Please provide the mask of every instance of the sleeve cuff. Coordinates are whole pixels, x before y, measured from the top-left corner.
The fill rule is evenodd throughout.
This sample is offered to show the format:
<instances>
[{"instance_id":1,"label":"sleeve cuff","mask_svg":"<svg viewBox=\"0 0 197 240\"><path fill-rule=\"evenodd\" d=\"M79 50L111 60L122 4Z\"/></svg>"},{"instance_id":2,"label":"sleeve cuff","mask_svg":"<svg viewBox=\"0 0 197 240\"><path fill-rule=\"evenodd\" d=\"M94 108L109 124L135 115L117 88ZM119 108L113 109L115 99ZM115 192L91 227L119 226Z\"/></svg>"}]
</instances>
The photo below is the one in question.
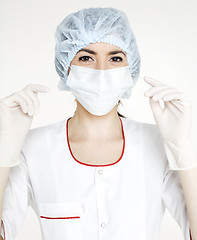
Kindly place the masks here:
<instances>
[{"instance_id":1,"label":"sleeve cuff","mask_svg":"<svg viewBox=\"0 0 197 240\"><path fill-rule=\"evenodd\" d=\"M5 226L3 220L1 218L1 236L2 236L4 240L6 240L5 235Z\"/></svg>"}]
</instances>

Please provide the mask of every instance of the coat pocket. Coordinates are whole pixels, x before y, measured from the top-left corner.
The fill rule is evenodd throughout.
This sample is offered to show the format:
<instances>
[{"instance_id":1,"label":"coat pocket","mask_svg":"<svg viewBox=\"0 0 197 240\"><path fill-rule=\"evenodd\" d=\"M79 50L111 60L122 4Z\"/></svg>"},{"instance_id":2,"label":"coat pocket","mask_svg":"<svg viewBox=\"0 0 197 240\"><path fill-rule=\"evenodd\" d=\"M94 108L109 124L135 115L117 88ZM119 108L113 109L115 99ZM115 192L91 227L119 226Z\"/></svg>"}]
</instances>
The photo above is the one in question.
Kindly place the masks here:
<instances>
[{"instance_id":1,"label":"coat pocket","mask_svg":"<svg viewBox=\"0 0 197 240\"><path fill-rule=\"evenodd\" d=\"M81 240L81 235L82 231L81 227L81 218L84 212L84 208L83 204L76 202L51 203L41 202L43 203L39 203L39 212L42 231L44 239L49 240L55 239L60 240L64 239L71 240Z\"/></svg>"}]
</instances>

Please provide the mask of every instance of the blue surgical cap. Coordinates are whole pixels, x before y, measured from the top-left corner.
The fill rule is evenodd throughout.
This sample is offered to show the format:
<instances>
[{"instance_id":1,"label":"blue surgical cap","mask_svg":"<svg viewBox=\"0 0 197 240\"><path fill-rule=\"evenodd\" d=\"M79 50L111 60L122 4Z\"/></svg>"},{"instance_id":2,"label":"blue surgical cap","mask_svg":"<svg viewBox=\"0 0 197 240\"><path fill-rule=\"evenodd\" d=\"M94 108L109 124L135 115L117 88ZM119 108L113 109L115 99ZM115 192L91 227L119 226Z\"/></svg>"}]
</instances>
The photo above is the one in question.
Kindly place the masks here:
<instances>
[{"instance_id":1,"label":"blue surgical cap","mask_svg":"<svg viewBox=\"0 0 197 240\"><path fill-rule=\"evenodd\" d=\"M127 56L127 60L130 71L134 85L139 77L140 67L140 57L135 37L129 23L128 19L126 15L123 11L110 7L104 8L98 7L96 8L84 8L76 12L70 14L66 17L63 20L56 28L55 37L56 44L55 49L55 68L60 78L58 85L59 90L63 90L70 91L70 90L66 83L68 75L68 70L70 63L73 59L78 51L91 43L102 42L112 44L120 48L126 52Z\"/></svg>"}]
</instances>

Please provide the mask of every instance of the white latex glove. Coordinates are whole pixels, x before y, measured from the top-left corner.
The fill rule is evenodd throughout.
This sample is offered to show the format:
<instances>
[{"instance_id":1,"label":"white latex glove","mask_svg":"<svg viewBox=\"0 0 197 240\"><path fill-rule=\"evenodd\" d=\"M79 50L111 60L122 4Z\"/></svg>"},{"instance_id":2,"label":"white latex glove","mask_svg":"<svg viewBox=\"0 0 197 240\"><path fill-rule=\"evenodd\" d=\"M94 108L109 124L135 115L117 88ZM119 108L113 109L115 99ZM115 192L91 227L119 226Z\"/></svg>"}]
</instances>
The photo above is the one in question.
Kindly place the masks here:
<instances>
[{"instance_id":1,"label":"white latex glove","mask_svg":"<svg viewBox=\"0 0 197 240\"><path fill-rule=\"evenodd\" d=\"M12 167L18 165L20 161L19 156L25 137L31 125L33 117L33 114L39 114L39 103L37 95L39 91L45 93L51 89L43 85L37 84L29 84L22 90L12 94L5 98L0 100L0 167Z\"/></svg>"},{"instance_id":2,"label":"white latex glove","mask_svg":"<svg viewBox=\"0 0 197 240\"><path fill-rule=\"evenodd\" d=\"M187 170L192 168L197 167L197 152L191 140L190 133L192 113L192 108L183 92L179 92L176 88L173 88L158 81L152 78L148 77L144 77L145 81L152 86L152 87L143 94L148 97L149 97L150 105L156 122L160 131L162 137L164 141L164 146L169 163L170 170ZM159 100L164 100L164 109L162 109Z\"/></svg>"}]
</instances>

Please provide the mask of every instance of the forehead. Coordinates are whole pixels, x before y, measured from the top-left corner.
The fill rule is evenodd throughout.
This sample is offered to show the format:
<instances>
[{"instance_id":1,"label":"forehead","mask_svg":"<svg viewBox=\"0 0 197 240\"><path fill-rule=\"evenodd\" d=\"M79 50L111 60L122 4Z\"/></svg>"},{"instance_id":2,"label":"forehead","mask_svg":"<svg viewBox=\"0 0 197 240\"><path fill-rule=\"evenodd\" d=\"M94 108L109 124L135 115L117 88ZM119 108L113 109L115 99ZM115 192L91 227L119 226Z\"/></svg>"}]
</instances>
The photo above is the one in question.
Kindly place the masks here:
<instances>
[{"instance_id":1,"label":"forehead","mask_svg":"<svg viewBox=\"0 0 197 240\"><path fill-rule=\"evenodd\" d=\"M118 47L112 44L108 43L101 42L97 42L95 43L91 43L88 45L79 50L78 53L82 51L85 51L93 54L102 53L100 54L105 54L105 53L109 55L113 54L120 53L124 54L126 58L126 54L127 55L125 51Z\"/></svg>"},{"instance_id":2,"label":"forehead","mask_svg":"<svg viewBox=\"0 0 197 240\"><path fill-rule=\"evenodd\" d=\"M90 43L90 44L86 46L86 48L93 49L109 50L120 50L124 51L122 49L112 44L108 43L101 42L97 42L95 43Z\"/></svg>"}]
</instances>

